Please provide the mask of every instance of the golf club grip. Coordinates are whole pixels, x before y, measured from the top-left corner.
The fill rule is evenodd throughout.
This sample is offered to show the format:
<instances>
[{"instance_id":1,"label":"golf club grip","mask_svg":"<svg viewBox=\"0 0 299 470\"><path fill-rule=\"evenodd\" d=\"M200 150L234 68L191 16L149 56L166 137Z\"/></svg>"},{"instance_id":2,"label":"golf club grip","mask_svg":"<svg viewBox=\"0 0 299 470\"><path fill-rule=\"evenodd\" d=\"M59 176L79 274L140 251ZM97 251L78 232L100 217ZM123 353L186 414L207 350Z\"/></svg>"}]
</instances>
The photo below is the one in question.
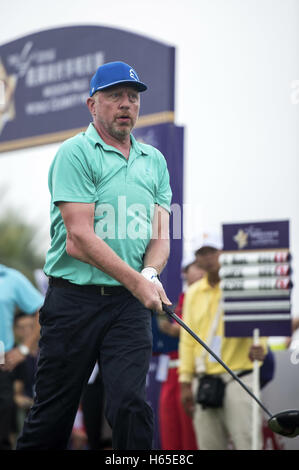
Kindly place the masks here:
<instances>
[{"instance_id":1,"label":"golf club grip","mask_svg":"<svg viewBox=\"0 0 299 470\"><path fill-rule=\"evenodd\" d=\"M232 376L249 395L253 398L268 415L268 416L272 417L272 415L263 404L251 391L239 378L216 354L210 349L208 345L197 336L173 311L166 305L162 302L163 311L169 316L173 319L189 333L199 344L207 350L209 354L215 358L217 362L221 364L224 369Z\"/></svg>"}]
</instances>

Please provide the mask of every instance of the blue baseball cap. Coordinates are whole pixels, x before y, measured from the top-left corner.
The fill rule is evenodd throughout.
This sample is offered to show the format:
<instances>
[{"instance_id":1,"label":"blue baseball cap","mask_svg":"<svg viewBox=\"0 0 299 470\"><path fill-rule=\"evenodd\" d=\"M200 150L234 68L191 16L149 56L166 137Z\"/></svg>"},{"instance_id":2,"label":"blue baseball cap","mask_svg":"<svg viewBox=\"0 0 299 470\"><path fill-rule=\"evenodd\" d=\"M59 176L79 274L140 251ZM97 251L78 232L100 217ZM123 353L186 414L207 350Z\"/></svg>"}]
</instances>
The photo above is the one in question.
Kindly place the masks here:
<instances>
[{"instance_id":1,"label":"blue baseball cap","mask_svg":"<svg viewBox=\"0 0 299 470\"><path fill-rule=\"evenodd\" d=\"M90 84L90 96L92 96L96 91L103 90L109 87L120 84L125 84L134 86L140 92L147 90L147 86L139 80L139 78L135 70L129 65L123 62L118 61L116 62L111 62L104 64L98 68L96 72L92 78Z\"/></svg>"}]
</instances>

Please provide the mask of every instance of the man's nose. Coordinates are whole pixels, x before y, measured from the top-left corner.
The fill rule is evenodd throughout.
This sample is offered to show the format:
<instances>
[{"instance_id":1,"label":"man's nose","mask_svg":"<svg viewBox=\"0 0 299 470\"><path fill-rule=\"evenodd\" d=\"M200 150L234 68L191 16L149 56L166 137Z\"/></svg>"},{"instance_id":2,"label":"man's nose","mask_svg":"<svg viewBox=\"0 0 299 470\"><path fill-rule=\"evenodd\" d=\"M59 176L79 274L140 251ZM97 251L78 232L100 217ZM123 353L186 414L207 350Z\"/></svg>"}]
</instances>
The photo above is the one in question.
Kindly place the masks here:
<instances>
[{"instance_id":1,"label":"man's nose","mask_svg":"<svg viewBox=\"0 0 299 470\"><path fill-rule=\"evenodd\" d=\"M128 94L124 93L122 96L121 100L120 101L120 107L122 108L126 107L126 108L130 107L131 104Z\"/></svg>"}]
</instances>

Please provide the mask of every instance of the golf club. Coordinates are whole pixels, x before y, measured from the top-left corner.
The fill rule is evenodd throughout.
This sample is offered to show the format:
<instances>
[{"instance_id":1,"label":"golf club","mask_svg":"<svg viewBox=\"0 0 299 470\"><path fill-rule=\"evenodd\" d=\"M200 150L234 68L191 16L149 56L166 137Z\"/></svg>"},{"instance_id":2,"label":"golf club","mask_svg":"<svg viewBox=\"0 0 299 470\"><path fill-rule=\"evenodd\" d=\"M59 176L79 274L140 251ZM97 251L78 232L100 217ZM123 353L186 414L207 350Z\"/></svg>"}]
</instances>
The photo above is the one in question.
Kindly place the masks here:
<instances>
[{"instance_id":1,"label":"golf club","mask_svg":"<svg viewBox=\"0 0 299 470\"><path fill-rule=\"evenodd\" d=\"M265 406L251 391L229 367L202 341L169 307L162 303L164 312L181 326L202 346L207 350L209 354L213 356L223 367L240 385L258 404L268 416L268 426L273 432L291 438L295 437L299 435L299 410L286 410L273 415L270 412Z\"/></svg>"}]
</instances>

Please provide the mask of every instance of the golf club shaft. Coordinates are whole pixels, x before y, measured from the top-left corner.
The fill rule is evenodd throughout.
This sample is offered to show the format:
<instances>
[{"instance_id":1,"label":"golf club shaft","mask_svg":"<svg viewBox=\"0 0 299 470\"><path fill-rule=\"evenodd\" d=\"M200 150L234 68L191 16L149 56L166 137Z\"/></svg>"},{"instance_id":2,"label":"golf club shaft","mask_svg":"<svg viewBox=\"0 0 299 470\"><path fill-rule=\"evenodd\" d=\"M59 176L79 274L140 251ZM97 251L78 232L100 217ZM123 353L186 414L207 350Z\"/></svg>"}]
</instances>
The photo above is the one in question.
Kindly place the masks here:
<instances>
[{"instance_id":1,"label":"golf club shaft","mask_svg":"<svg viewBox=\"0 0 299 470\"><path fill-rule=\"evenodd\" d=\"M198 342L209 352L209 354L213 356L222 366L240 385L259 405L266 413L270 418L272 415L263 404L251 391L239 378L216 354L210 349L208 345L199 338L174 312L172 312L170 308L163 303L163 308L164 312L176 321L180 325Z\"/></svg>"}]
</instances>

